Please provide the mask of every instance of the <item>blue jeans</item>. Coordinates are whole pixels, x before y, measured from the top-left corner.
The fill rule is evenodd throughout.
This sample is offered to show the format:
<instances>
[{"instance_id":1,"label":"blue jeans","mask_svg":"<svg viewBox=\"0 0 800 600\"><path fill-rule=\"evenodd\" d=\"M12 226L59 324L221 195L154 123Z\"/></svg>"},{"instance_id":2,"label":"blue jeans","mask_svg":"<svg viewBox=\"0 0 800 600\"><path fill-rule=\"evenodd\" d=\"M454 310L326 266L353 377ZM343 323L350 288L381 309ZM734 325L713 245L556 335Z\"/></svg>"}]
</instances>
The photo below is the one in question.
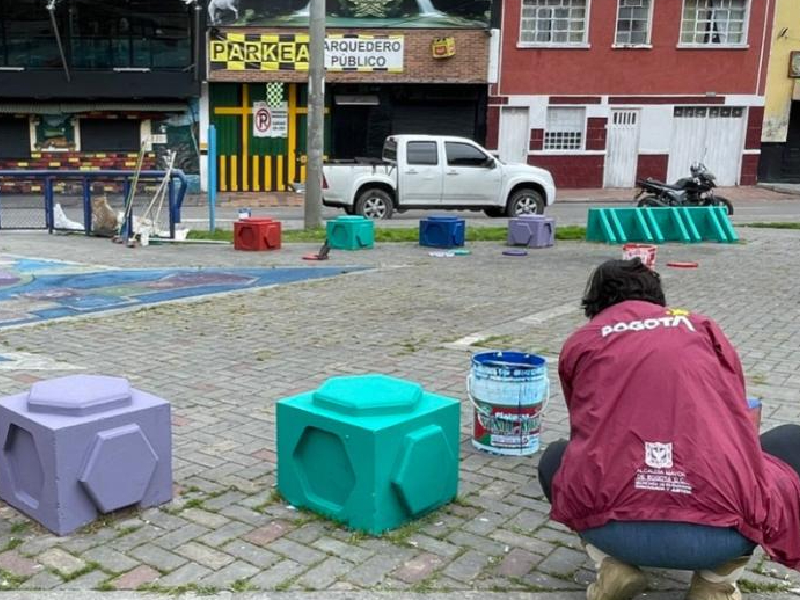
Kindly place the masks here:
<instances>
[{"instance_id":1,"label":"blue jeans","mask_svg":"<svg viewBox=\"0 0 800 600\"><path fill-rule=\"evenodd\" d=\"M612 521L602 527L579 532L583 540L618 560L631 565L679 570L712 570L734 559L753 554L756 545L731 528L712 527L679 522L622 522Z\"/></svg>"},{"instance_id":2,"label":"blue jeans","mask_svg":"<svg viewBox=\"0 0 800 600\"><path fill-rule=\"evenodd\" d=\"M752 554L756 545L732 528L713 527L680 522L620 522L612 521L601 527L579 532L583 540L616 559L631 565L680 570L712 570L731 560ZM800 425L784 425L761 435L762 450L782 460L800 474ZM547 499L551 500L552 481L559 467L568 443L562 440L550 444L540 459L538 473L541 486Z\"/></svg>"}]
</instances>

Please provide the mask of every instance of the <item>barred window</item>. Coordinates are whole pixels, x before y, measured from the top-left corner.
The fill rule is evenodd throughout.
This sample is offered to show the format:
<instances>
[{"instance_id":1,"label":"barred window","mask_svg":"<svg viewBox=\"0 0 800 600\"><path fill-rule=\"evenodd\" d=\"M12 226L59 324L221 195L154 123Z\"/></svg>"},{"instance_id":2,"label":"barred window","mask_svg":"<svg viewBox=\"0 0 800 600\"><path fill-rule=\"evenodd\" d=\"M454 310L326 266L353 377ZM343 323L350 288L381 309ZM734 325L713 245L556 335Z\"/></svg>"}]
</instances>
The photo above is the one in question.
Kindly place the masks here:
<instances>
[{"instance_id":1,"label":"barred window","mask_svg":"<svg viewBox=\"0 0 800 600\"><path fill-rule=\"evenodd\" d=\"M588 0L523 0L522 11L520 40L521 44L564 45L581 45L587 42L587 18Z\"/></svg>"},{"instance_id":2,"label":"barred window","mask_svg":"<svg viewBox=\"0 0 800 600\"><path fill-rule=\"evenodd\" d=\"M646 45L650 43L650 24L652 0L619 0L617 21L616 44L627 46Z\"/></svg>"},{"instance_id":3,"label":"barred window","mask_svg":"<svg viewBox=\"0 0 800 600\"><path fill-rule=\"evenodd\" d=\"M684 0L684 5L681 34L681 45L727 45L734 46L746 44L746 26L748 10L748 0Z\"/></svg>"},{"instance_id":4,"label":"barred window","mask_svg":"<svg viewBox=\"0 0 800 600\"><path fill-rule=\"evenodd\" d=\"M552 107L548 109L544 143L544 150L581 150L583 146L585 119L585 108L574 108Z\"/></svg>"}]
</instances>

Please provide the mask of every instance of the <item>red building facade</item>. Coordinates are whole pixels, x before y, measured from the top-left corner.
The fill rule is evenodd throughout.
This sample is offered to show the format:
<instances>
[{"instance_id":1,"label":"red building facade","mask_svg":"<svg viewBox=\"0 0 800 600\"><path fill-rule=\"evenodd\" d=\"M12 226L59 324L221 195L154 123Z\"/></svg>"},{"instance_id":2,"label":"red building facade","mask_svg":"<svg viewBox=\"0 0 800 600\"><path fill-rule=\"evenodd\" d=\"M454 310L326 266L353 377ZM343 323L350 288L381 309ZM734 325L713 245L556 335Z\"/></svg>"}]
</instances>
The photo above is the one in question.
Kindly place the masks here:
<instances>
[{"instance_id":1,"label":"red building facade","mask_svg":"<svg viewBox=\"0 0 800 600\"><path fill-rule=\"evenodd\" d=\"M638 178L651 177L672 180L687 176L692 162L702 162L717 175L720 185L755 184L758 163L774 0L505 0L503 8L498 82L490 86L487 120L487 147L497 150L502 160L530 163L550 169L560 187L632 187Z\"/></svg>"}]
</instances>

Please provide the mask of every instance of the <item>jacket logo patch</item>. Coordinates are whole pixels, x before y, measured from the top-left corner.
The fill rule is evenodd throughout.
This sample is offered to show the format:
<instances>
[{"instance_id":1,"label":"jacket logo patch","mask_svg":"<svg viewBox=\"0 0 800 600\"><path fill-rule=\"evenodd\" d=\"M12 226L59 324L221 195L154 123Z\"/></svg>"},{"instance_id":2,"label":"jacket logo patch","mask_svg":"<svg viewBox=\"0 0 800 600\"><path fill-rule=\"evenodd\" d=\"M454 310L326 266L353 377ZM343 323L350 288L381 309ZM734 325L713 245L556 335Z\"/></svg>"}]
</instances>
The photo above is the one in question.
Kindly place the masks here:
<instances>
[{"instance_id":1,"label":"jacket logo patch","mask_svg":"<svg viewBox=\"0 0 800 600\"><path fill-rule=\"evenodd\" d=\"M669 469L673 468L673 443L645 442L645 464L651 468L658 469Z\"/></svg>"},{"instance_id":2,"label":"jacket logo patch","mask_svg":"<svg viewBox=\"0 0 800 600\"><path fill-rule=\"evenodd\" d=\"M662 327L671 328L682 326L692 332L696 331L693 325L687 316L682 315L657 318L651 318L639 321L625 322L620 322L613 325L603 325L601 332L601 336L605 338L613 334L634 331L654 330Z\"/></svg>"}]
</instances>

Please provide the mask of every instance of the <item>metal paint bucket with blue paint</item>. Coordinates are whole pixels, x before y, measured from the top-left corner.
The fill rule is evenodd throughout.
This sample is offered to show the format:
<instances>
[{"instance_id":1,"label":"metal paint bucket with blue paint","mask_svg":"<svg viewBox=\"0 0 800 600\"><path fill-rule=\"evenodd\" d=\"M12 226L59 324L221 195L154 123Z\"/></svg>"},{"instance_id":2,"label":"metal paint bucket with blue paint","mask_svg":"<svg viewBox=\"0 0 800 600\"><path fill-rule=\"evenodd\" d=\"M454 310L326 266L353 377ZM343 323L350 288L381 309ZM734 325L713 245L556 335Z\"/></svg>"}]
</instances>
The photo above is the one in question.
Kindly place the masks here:
<instances>
[{"instance_id":1,"label":"metal paint bucket with blue paint","mask_svg":"<svg viewBox=\"0 0 800 600\"><path fill-rule=\"evenodd\" d=\"M550 395L550 386L546 359L535 354L504 351L476 353L472 358L470 372L467 377L467 392L473 407L473 431L472 446L490 453L504 455L529 455L537 453L540 446L541 420Z\"/></svg>"}]
</instances>

